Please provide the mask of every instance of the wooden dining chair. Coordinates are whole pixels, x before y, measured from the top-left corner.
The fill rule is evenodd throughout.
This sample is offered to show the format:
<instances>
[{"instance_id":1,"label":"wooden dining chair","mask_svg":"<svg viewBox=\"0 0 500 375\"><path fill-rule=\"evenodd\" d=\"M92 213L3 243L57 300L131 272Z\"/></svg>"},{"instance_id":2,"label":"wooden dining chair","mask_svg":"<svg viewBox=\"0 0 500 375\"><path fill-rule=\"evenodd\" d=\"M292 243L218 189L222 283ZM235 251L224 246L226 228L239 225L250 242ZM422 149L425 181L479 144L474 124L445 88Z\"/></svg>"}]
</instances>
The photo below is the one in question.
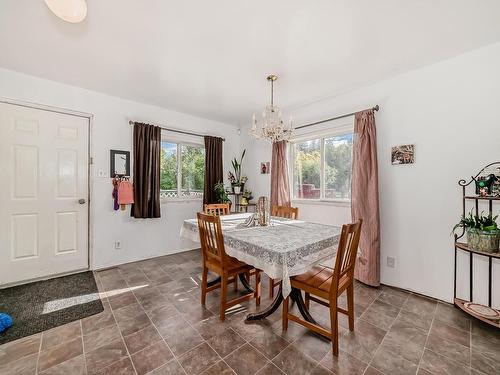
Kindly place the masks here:
<instances>
[{"instance_id":1,"label":"wooden dining chair","mask_svg":"<svg viewBox=\"0 0 500 375\"><path fill-rule=\"evenodd\" d=\"M354 223L344 225L342 229L334 268L324 267L316 267L301 275L291 278L291 287L305 291L305 304L308 309L311 300L329 308L330 312L331 329L329 330L319 325L308 322L289 312L289 296L283 301L282 327L285 332L288 327L288 320L294 321L319 334L328 338L332 341L332 350L334 355L338 357L338 312L346 314L348 318L350 331L354 331L354 270L362 224L361 219ZM338 297L347 290L347 310L337 306Z\"/></svg>"},{"instance_id":2,"label":"wooden dining chair","mask_svg":"<svg viewBox=\"0 0 500 375\"><path fill-rule=\"evenodd\" d=\"M230 307L253 298L256 298L256 306L260 306L260 271L251 266L232 257L228 256L225 252L224 241L219 216L198 213L197 216L203 263L201 297L201 302L204 307L207 293L216 289L221 288L220 299L220 320L225 320L225 311ZM227 290L228 284L237 280L240 274L255 275L256 281L254 291L228 301L227 299ZM221 277L220 283L207 287L207 280L208 270L217 274Z\"/></svg>"},{"instance_id":3,"label":"wooden dining chair","mask_svg":"<svg viewBox=\"0 0 500 375\"><path fill-rule=\"evenodd\" d=\"M204 213L207 214L219 216L222 215L226 215L230 213L230 204L228 203L219 203L215 204L204 204Z\"/></svg>"},{"instance_id":4,"label":"wooden dining chair","mask_svg":"<svg viewBox=\"0 0 500 375\"><path fill-rule=\"evenodd\" d=\"M273 205L271 211L271 216L281 217L285 218L294 219L294 220L298 219L298 211L299 211L297 207L293 207ZM277 281L271 277L269 280L269 299L274 299L274 291L275 287L279 285L281 281Z\"/></svg>"},{"instance_id":5,"label":"wooden dining chair","mask_svg":"<svg viewBox=\"0 0 500 375\"><path fill-rule=\"evenodd\" d=\"M281 206L277 205L273 205L271 211L271 215L274 216L292 219L298 219L298 208L296 207Z\"/></svg>"}]
</instances>

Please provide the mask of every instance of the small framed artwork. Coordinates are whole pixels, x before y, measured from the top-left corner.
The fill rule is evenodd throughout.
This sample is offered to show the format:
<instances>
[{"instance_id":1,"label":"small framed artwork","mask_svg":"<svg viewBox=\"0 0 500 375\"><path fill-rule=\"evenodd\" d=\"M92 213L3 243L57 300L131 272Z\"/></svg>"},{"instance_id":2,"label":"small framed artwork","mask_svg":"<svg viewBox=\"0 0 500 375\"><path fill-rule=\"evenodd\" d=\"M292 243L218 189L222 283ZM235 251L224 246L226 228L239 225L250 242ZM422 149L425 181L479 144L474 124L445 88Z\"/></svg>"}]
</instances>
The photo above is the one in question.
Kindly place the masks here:
<instances>
[{"instance_id":1,"label":"small framed artwork","mask_svg":"<svg viewBox=\"0 0 500 375\"><path fill-rule=\"evenodd\" d=\"M269 174L270 172L270 162L261 162L260 165L260 173L263 174Z\"/></svg>"},{"instance_id":2,"label":"small framed artwork","mask_svg":"<svg viewBox=\"0 0 500 375\"><path fill-rule=\"evenodd\" d=\"M401 145L392 147L391 155L391 159L392 165L410 164L414 164L415 145L410 144L408 145Z\"/></svg>"},{"instance_id":3,"label":"small framed artwork","mask_svg":"<svg viewBox=\"0 0 500 375\"><path fill-rule=\"evenodd\" d=\"M130 152L128 151L114 150L110 150L110 177L112 178L117 176L120 177L126 176L130 176Z\"/></svg>"}]
</instances>

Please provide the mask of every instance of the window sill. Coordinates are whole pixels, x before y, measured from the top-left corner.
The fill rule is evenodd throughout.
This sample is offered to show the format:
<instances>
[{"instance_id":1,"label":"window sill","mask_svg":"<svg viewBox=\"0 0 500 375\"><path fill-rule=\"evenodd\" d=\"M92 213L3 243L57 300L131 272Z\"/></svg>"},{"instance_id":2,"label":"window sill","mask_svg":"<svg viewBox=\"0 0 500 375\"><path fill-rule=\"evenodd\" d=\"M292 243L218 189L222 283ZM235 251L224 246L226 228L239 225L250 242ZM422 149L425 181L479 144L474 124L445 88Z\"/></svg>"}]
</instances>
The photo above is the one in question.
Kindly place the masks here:
<instances>
[{"instance_id":1,"label":"window sill","mask_svg":"<svg viewBox=\"0 0 500 375\"><path fill-rule=\"evenodd\" d=\"M292 204L309 205L335 206L340 207L351 207L351 201L339 200L335 200L307 199L292 199Z\"/></svg>"},{"instance_id":2,"label":"window sill","mask_svg":"<svg viewBox=\"0 0 500 375\"><path fill-rule=\"evenodd\" d=\"M195 203L197 202L202 203L204 199L200 198L162 198L160 201L161 204L178 203Z\"/></svg>"}]
</instances>

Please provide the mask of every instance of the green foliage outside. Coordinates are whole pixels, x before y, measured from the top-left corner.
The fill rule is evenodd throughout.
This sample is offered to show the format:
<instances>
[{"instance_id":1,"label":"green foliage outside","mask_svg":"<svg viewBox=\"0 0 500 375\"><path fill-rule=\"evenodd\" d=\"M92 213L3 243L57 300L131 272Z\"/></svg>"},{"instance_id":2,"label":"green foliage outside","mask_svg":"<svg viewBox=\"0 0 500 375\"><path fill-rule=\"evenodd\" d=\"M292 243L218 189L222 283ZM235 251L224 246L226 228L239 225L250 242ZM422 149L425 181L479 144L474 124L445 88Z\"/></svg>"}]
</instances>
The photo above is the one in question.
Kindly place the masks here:
<instances>
[{"instance_id":1,"label":"green foliage outside","mask_svg":"<svg viewBox=\"0 0 500 375\"><path fill-rule=\"evenodd\" d=\"M338 137L325 139L324 151L325 155L325 198L350 198L352 163L352 137L348 136L346 137ZM296 144L295 152L296 156L294 168L295 171L294 176L296 191L299 185L308 184L312 184L318 189L320 188L321 174L321 160L320 145L321 139Z\"/></svg>"},{"instance_id":2,"label":"green foliage outside","mask_svg":"<svg viewBox=\"0 0 500 375\"><path fill-rule=\"evenodd\" d=\"M160 190L177 190L177 178L176 174L177 168L177 147L181 147L181 161L180 165L181 173L181 187L183 191L202 191L204 186L204 166L205 160L204 149L200 147L185 145L178 145L162 141L160 173L161 171L160 184Z\"/></svg>"},{"instance_id":3,"label":"green foliage outside","mask_svg":"<svg viewBox=\"0 0 500 375\"><path fill-rule=\"evenodd\" d=\"M177 189L177 180L176 176L177 160L177 149L174 144L169 144L167 149L167 142L162 142L160 165L160 190L173 190Z\"/></svg>"}]
</instances>

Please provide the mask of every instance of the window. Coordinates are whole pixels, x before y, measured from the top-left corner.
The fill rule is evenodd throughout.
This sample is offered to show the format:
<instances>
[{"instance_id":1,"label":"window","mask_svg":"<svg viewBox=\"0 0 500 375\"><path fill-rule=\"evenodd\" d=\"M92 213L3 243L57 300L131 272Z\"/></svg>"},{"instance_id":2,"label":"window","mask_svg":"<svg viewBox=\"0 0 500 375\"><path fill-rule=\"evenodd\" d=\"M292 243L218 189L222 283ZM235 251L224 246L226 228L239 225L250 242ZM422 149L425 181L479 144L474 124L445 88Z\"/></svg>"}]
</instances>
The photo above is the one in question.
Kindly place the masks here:
<instances>
[{"instance_id":1,"label":"window","mask_svg":"<svg viewBox=\"0 0 500 375\"><path fill-rule=\"evenodd\" d=\"M352 156L353 140L353 133L348 133L336 136L329 136L303 141L299 141L292 144L291 154L293 159L292 165L293 198L298 199L350 201L351 195Z\"/></svg>"},{"instance_id":2,"label":"window","mask_svg":"<svg viewBox=\"0 0 500 375\"><path fill-rule=\"evenodd\" d=\"M199 198L203 197L204 179L205 151L203 145L191 144L175 143L167 141L162 141L161 146L160 188L160 194L161 198Z\"/></svg>"}]
</instances>

